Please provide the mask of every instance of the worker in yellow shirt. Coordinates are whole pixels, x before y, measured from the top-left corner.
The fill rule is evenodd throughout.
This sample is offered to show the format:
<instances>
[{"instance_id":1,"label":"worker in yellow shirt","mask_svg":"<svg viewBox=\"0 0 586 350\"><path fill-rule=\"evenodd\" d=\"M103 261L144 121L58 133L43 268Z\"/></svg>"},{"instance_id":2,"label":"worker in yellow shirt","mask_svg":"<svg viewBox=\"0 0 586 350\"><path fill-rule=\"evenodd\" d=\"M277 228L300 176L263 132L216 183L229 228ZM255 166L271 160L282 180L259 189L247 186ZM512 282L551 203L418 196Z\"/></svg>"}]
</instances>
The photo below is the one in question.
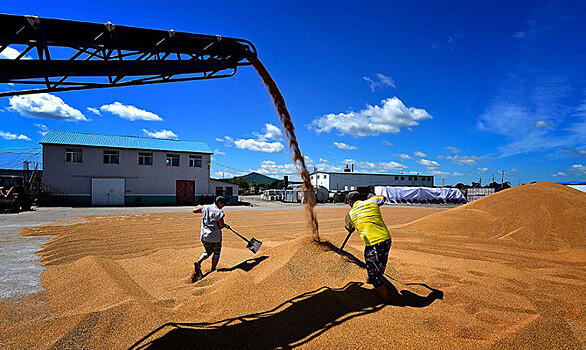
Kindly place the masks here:
<instances>
[{"instance_id":1,"label":"worker in yellow shirt","mask_svg":"<svg viewBox=\"0 0 586 350\"><path fill-rule=\"evenodd\" d=\"M357 230L365 244L364 254L368 278L366 283L373 284L376 293L385 303L389 303L387 292L383 275L387 266L388 255L391 245L391 239L389 231L382 218L379 206L384 203L384 196L375 196L367 200L361 200L361 195L357 191L353 191L348 194L348 202L351 208L346 218L346 228L350 234L355 230Z\"/></svg>"}]
</instances>

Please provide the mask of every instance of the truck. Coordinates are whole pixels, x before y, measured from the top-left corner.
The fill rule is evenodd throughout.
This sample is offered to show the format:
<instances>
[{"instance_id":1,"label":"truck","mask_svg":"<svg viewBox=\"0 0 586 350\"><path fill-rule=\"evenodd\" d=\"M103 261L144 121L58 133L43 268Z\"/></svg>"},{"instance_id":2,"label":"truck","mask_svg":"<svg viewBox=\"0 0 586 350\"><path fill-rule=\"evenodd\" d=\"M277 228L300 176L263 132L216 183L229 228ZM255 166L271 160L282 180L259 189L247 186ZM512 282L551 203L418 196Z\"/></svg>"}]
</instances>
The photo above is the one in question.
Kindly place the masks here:
<instances>
[{"instance_id":1,"label":"truck","mask_svg":"<svg viewBox=\"0 0 586 350\"><path fill-rule=\"evenodd\" d=\"M0 212L5 213L3 212L9 211L13 213L18 213L22 210L30 210L33 203L27 185L23 176L0 175Z\"/></svg>"}]
</instances>

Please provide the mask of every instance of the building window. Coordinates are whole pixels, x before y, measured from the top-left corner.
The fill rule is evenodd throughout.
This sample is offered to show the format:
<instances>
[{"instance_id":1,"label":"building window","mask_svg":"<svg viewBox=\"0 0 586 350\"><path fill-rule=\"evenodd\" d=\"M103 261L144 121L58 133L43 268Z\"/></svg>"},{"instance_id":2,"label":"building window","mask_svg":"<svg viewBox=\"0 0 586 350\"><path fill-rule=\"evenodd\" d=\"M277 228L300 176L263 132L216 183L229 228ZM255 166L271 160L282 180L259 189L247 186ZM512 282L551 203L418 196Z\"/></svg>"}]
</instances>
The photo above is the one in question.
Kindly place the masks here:
<instances>
[{"instance_id":1,"label":"building window","mask_svg":"<svg viewBox=\"0 0 586 350\"><path fill-rule=\"evenodd\" d=\"M226 187L226 197L231 197L233 194L233 188L231 187Z\"/></svg>"},{"instance_id":2,"label":"building window","mask_svg":"<svg viewBox=\"0 0 586 350\"><path fill-rule=\"evenodd\" d=\"M66 148L65 151L65 161L68 162L73 162L82 163L82 149L80 148Z\"/></svg>"},{"instance_id":3,"label":"building window","mask_svg":"<svg viewBox=\"0 0 586 350\"><path fill-rule=\"evenodd\" d=\"M402 175L401 178L402 182L404 179L404 177Z\"/></svg>"},{"instance_id":4,"label":"building window","mask_svg":"<svg viewBox=\"0 0 586 350\"><path fill-rule=\"evenodd\" d=\"M316 178L319 179L320 177L320 175L316 175Z\"/></svg>"},{"instance_id":5,"label":"building window","mask_svg":"<svg viewBox=\"0 0 586 350\"><path fill-rule=\"evenodd\" d=\"M224 195L223 188L224 187L217 187L215 188L216 190L216 196L222 196Z\"/></svg>"},{"instance_id":6,"label":"building window","mask_svg":"<svg viewBox=\"0 0 586 350\"><path fill-rule=\"evenodd\" d=\"M141 165L153 165L153 153L149 152L139 152L138 155L138 164Z\"/></svg>"},{"instance_id":7,"label":"building window","mask_svg":"<svg viewBox=\"0 0 586 350\"><path fill-rule=\"evenodd\" d=\"M196 155L189 155L189 167L202 167L202 156Z\"/></svg>"},{"instance_id":8,"label":"building window","mask_svg":"<svg viewBox=\"0 0 586 350\"><path fill-rule=\"evenodd\" d=\"M180 155L178 154L166 154L166 166L180 166Z\"/></svg>"},{"instance_id":9,"label":"building window","mask_svg":"<svg viewBox=\"0 0 586 350\"><path fill-rule=\"evenodd\" d=\"M103 163L106 164L119 164L119 151L105 150L103 152Z\"/></svg>"},{"instance_id":10,"label":"building window","mask_svg":"<svg viewBox=\"0 0 586 350\"><path fill-rule=\"evenodd\" d=\"M399 177L397 176L395 176L395 181L398 181L399 179Z\"/></svg>"}]
</instances>

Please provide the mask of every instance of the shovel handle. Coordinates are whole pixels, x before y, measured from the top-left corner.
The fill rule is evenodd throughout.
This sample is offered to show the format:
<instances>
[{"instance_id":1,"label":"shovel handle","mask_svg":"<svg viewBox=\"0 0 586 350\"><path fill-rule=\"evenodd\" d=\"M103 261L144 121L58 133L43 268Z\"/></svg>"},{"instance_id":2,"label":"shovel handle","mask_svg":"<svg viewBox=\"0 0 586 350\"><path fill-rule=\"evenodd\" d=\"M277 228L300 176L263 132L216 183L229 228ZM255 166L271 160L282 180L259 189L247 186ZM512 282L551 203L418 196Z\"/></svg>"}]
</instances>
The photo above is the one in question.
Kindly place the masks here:
<instances>
[{"instance_id":1,"label":"shovel handle","mask_svg":"<svg viewBox=\"0 0 586 350\"><path fill-rule=\"evenodd\" d=\"M234 233L239 237L249 243L250 243L250 241L240 234L232 229L233 228L229 227L227 228L232 231Z\"/></svg>"},{"instance_id":2,"label":"shovel handle","mask_svg":"<svg viewBox=\"0 0 586 350\"><path fill-rule=\"evenodd\" d=\"M349 232L340 248L339 248L338 253L339 255L346 244L350 237L353 232L352 230L351 232Z\"/></svg>"}]
</instances>

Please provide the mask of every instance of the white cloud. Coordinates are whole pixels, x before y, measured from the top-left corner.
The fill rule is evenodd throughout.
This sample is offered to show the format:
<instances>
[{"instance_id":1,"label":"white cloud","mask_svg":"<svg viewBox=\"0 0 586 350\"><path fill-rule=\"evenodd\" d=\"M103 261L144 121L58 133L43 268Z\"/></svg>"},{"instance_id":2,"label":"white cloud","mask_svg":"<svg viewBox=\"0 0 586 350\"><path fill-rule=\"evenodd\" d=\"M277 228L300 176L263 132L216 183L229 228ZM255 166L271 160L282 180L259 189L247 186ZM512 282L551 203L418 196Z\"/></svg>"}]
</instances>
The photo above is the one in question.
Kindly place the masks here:
<instances>
[{"instance_id":1,"label":"white cloud","mask_svg":"<svg viewBox=\"0 0 586 350\"><path fill-rule=\"evenodd\" d=\"M381 87L389 87L396 88L396 85L393 79L390 77L380 73L376 73L376 78L372 79L368 77L364 76L363 79L368 82L373 93L374 91L375 93L376 88Z\"/></svg>"},{"instance_id":2,"label":"white cloud","mask_svg":"<svg viewBox=\"0 0 586 350\"><path fill-rule=\"evenodd\" d=\"M394 144L388 141L384 140L383 139L383 143L387 146L393 146Z\"/></svg>"},{"instance_id":3,"label":"white cloud","mask_svg":"<svg viewBox=\"0 0 586 350\"><path fill-rule=\"evenodd\" d=\"M285 175L292 176L297 176L298 172L296 166L291 163L281 165L277 164L273 161L266 160L262 162L260 169L255 170L255 171L264 175L276 178L281 178Z\"/></svg>"},{"instance_id":4,"label":"white cloud","mask_svg":"<svg viewBox=\"0 0 586 350\"><path fill-rule=\"evenodd\" d=\"M523 76L512 74L492 103L479 118L477 125L478 129L505 136L509 142L497 148L502 158L518 154L541 152L549 153L558 152L563 148L580 148L586 146L586 108L586 99L579 107L569 106L565 103L572 91L572 82L567 77L528 73Z\"/></svg>"},{"instance_id":5,"label":"white cloud","mask_svg":"<svg viewBox=\"0 0 586 350\"><path fill-rule=\"evenodd\" d=\"M104 105L100 107L100 111L105 112L109 112L120 117L121 118L133 121L137 120L154 121L160 121L164 120L157 115L153 113L143 110L131 105L124 105L119 102L115 102L112 104Z\"/></svg>"},{"instance_id":6,"label":"white cloud","mask_svg":"<svg viewBox=\"0 0 586 350\"><path fill-rule=\"evenodd\" d=\"M452 153L456 153L456 154L461 152L461 150L455 147L449 146L444 148L446 149L446 150Z\"/></svg>"},{"instance_id":7,"label":"white cloud","mask_svg":"<svg viewBox=\"0 0 586 350\"><path fill-rule=\"evenodd\" d=\"M6 47L1 53L0 51L0 59L15 59L20 53L19 51L14 49L10 47Z\"/></svg>"},{"instance_id":8,"label":"white cloud","mask_svg":"<svg viewBox=\"0 0 586 350\"><path fill-rule=\"evenodd\" d=\"M418 160L417 163L430 168L435 168L440 167L440 164L438 162L431 160L423 159Z\"/></svg>"},{"instance_id":9,"label":"white cloud","mask_svg":"<svg viewBox=\"0 0 586 350\"><path fill-rule=\"evenodd\" d=\"M142 129L143 132L146 136L159 139L178 139L178 136L173 132L169 130L163 129L157 131L157 130L150 131L146 129Z\"/></svg>"},{"instance_id":10,"label":"white cloud","mask_svg":"<svg viewBox=\"0 0 586 350\"><path fill-rule=\"evenodd\" d=\"M226 136L222 139L217 137L215 141L223 142L228 147L234 144L240 149L244 149L258 152L273 153L283 153L285 149L284 145L280 142L268 142L268 140L278 140L282 139L282 134L280 129L273 125L266 123L264 129L264 133L252 132L256 139L235 139L229 136Z\"/></svg>"},{"instance_id":11,"label":"white cloud","mask_svg":"<svg viewBox=\"0 0 586 350\"><path fill-rule=\"evenodd\" d=\"M521 39L525 37L526 37L527 34L523 31L518 31L514 33L513 34L512 36L517 39Z\"/></svg>"},{"instance_id":12,"label":"white cloud","mask_svg":"<svg viewBox=\"0 0 586 350\"><path fill-rule=\"evenodd\" d=\"M551 174L552 177L567 176L567 174L563 172L560 171L560 172L553 174Z\"/></svg>"},{"instance_id":13,"label":"white cloud","mask_svg":"<svg viewBox=\"0 0 586 350\"><path fill-rule=\"evenodd\" d=\"M87 107L86 109L91 112L99 116L101 116L101 113L99 109L90 107Z\"/></svg>"},{"instance_id":14,"label":"white cloud","mask_svg":"<svg viewBox=\"0 0 586 350\"><path fill-rule=\"evenodd\" d=\"M268 123L266 123L264 129L263 128L264 134L259 133L257 132L253 132L253 134L259 142L260 141L264 141L273 140L278 141L282 140L282 133L280 129L276 126Z\"/></svg>"},{"instance_id":15,"label":"white cloud","mask_svg":"<svg viewBox=\"0 0 586 350\"><path fill-rule=\"evenodd\" d=\"M358 148L356 146L352 146L342 142L334 142L333 145L339 149L344 150L354 150Z\"/></svg>"},{"instance_id":16,"label":"white cloud","mask_svg":"<svg viewBox=\"0 0 586 350\"><path fill-rule=\"evenodd\" d=\"M570 147L565 147L567 148L563 148L568 152L581 156L586 156L586 150L581 150Z\"/></svg>"},{"instance_id":17,"label":"white cloud","mask_svg":"<svg viewBox=\"0 0 586 350\"><path fill-rule=\"evenodd\" d=\"M46 135L49 130L49 129L46 125L38 123L36 123L33 125L39 129L40 130L37 130L38 133L43 136Z\"/></svg>"},{"instance_id":18,"label":"white cloud","mask_svg":"<svg viewBox=\"0 0 586 350\"><path fill-rule=\"evenodd\" d=\"M458 31L451 35L446 38L434 40L432 44L431 48L439 52L450 51L454 50L456 41L457 40L461 39L463 37L462 32Z\"/></svg>"},{"instance_id":19,"label":"white cloud","mask_svg":"<svg viewBox=\"0 0 586 350\"><path fill-rule=\"evenodd\" d=\"M234 140L233 138L229 136L225 136L224 138L215 138L216 141L224 143L225 146L230 147L231 147L234 142Z\"/></svg>"},{"instance_id":20,"label":"white cloud","mask_svg":"<svg viewBox=\"0 0 586 350\"><path fill-rule=\"evenodd\" d=\"M410 107L406 107L399 98L394 97L382 100L382 106L370 106L358 112L353 112L334 114L328 114L313 120L309 128L314 130L318 133L325 132L329 132L336 129L342 134L347 134L358 137L373 135L377 135L383 133L391 133L395 134L400 132L400 128L419 125L419 121L433 118L426 110Z\"/></svg>"},{"instance_id":21,"label":"white cloud","mask_svg":"<svg viewBox=\"0 0 586 350\"><path fill-rule=\"evenodd\" d=\"M580 172L578 173L586 174L586 166L585 166L581 164L576 164L571 166L570 170Z\"/></svg>"},{"instance_id":22,"label":"white cloud","mask_svg":"<svg viewBox=\"0 0 586 350\"><path fill-rule=\"evenodd\" d=\"M427 156L426 154L420 151L416 151L415 153L414 151L414 155L417 157L418 157L422 158Z\"/></svg>"},{"instance_id":23,"label":"white cloud","mask_svg":"<svg viewBox=\"0 0 586 350\"><path fill-rule=\"evenodd\" d=\"M541 129L543 128L547 128L551 127L551 124L545 121L541 120L534 120L533 123L535 128Z\"/></svg>"},{"instance_id":24,"label":"white cloud","mask_svg":"<svg viewBox=\"0 0 586 350\"><path fill-rule=\"evenodd\" d=\"M342 164L347 164L350 166L354 163L354 171L365 171L378 172L393 171L402 170L408 167L402 164L393 161L387 162L377 162L377 163L365 161L357 161L353 159L345 159Z\"/></svg>"},{"instance_id":25,"label":"white cloud","mask_svg":"<svg viewBox=\"0 0 586 350\"><path fill-rule=\"evenodd\" d=\"M412 158L410 155L406 154L396 154L394 155L400 158L405 160L409 159L413 159Z\"/></svg>"},{"instance_id":26,"label":"white cloud","mask_svg":"<svg viewBox=\"0 0 586 350\"><path fill-rule=\"evenodd\" d=\"M28 141L32 140L27 136L22 134L19 135L8 132L0 131L0 138L7 140L24 140Z\"/></svg>"},{"instance_id":27,"label":"white cloud","mask_svg":"<svg viewBox=\"0 0 586 350\"><path fill-rule=\"evenodd\" d=\"M532 126L532 116L525 106L502 102L491 106L480 117L478 123L478 127L482 130L490 131L502 135L516 135L526 133Z\"/></svg>"},{"instance_id":28,"label":"white cloud","mask_svg":"<svg viewBox=\"0 0 586 350\"><path fill-rule=\"evenodd\" d=\"M15 59L22 53L17 50L13 48L9 47L6 47L0 54L0 59ZM20 59L30 59L32 58L27 55L25 55L25 56Z\"/></svg>"},{"instance_id":29,"label":"white cloud","mask_svg":"<svg viewBox=\"0 0 586 350\"><path fill-rule=\"evenodd\" d=\"M215 149L214 151L214 155L225 155L226 153L219 150L220 149Z\"/></svg>"},{"instance_id":30,"label":"white cloud","mask_svg":"<svg viewBox=\"0 0 586 350\"><path fill-rule=\"evenodd\" d=\"M480 172L484 172L488 171L488 168L484 167L482 168L478 168L479 173Z\"/></svg>"},{"instance_id":31,"label":"white cloud","mask_svg":"<svg viewBox=\"0 0 586 350\"><path fill-rule=\"evenodd\" d=\"M260 141L253 139L240 139L233 142L239 149L245 149L259 152L272 153L280 153L284 152L284 145L279 142L268 142Z\"/></svg>"},{"instance_id":32,"label":"white cloud","mask_svg":"<svg viewBox=\"0 0 586 350\"><path fill-rule=\"evenodd\" d=\"M88 121L88 119L78 110L68 105L59 97L45 93L39 94L10 97L9 101L11 110L18 112L21 116L57 120L76 121Z\"/></svg>"},{"instance_id":33,"label":"white cloud","mask_svg":"<svg viewBox=\"0 0 586 350\"><path fill-rule=\"evenodd\" d=\"M441 171L435 168L428 168L428 173L432 175L445 176L446 176L451 174L448 172Z\"/></svg>"},{"instance_id":34,"label":"white cloud","mask_svg":"<svg viewBox=\"0 0 586 350\"><path fill-rule=\"evenodd\" d=\"M450 160L450 163L460 165L477 165L477 162L482 159L481 157L473 156L460 156L456 155L454 156L439 156L439 158L446 159Z\"/></svg>"}]
</instances>

